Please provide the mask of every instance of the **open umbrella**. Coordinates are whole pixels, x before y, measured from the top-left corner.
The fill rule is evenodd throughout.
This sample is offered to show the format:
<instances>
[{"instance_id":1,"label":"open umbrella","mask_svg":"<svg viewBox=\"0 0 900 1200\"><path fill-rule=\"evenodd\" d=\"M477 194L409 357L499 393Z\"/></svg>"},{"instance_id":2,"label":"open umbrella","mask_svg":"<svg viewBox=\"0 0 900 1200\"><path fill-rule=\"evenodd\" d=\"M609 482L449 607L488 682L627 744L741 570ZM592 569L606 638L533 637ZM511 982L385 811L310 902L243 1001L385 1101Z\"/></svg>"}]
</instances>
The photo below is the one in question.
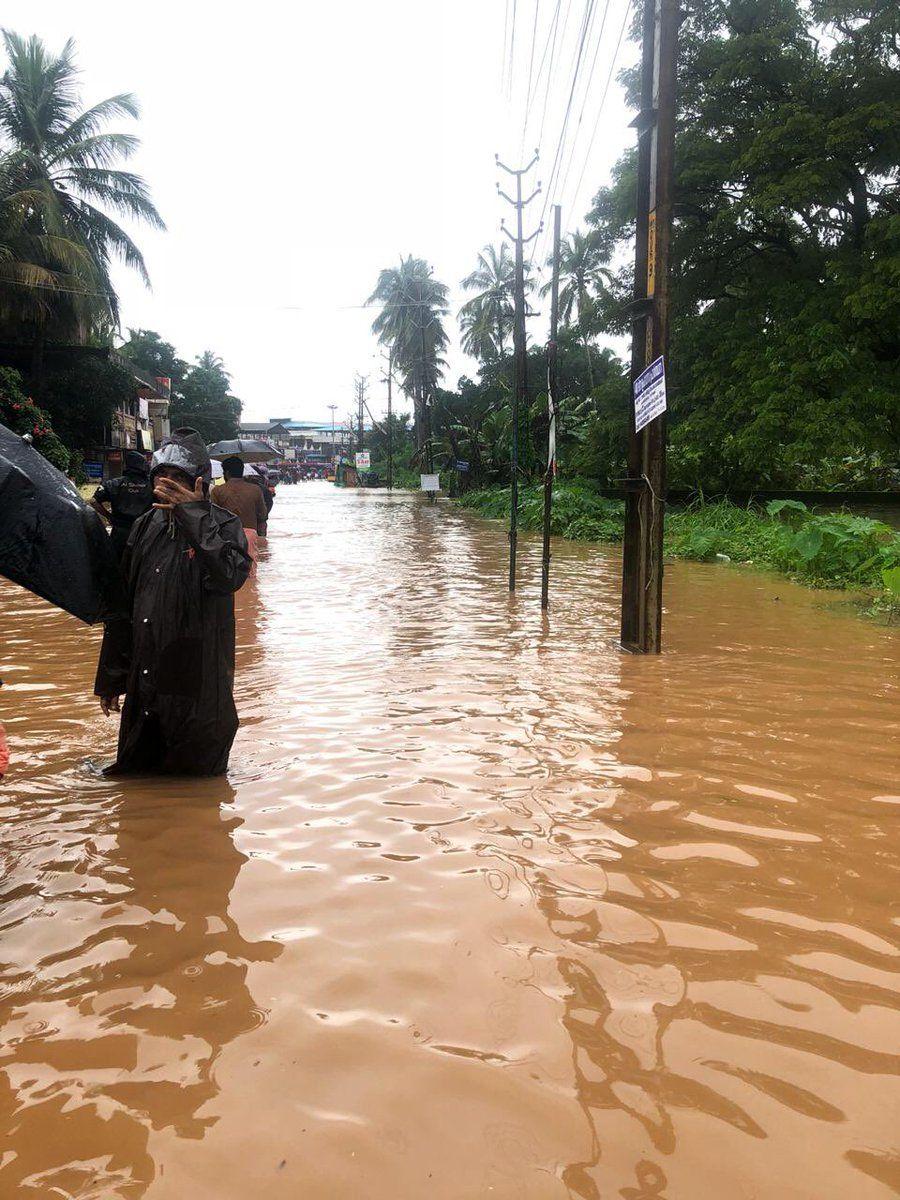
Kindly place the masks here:
<instances>
[{"instance_id":1,"label":"open umbrella","mask_svg":"<svg viewBox=\"0 0 900 1200\"><path fill-rule=\"evenodd\" d=\"M0 424L0 574L44 598L89 624L121 614L124 607L120 574L110 540L98 515L83 501L70 481L21 437Z\"/></svg>"},{"instance_id":2,"label":"open umbrella","mask_svg":"<svg viewBox=\"0 0 900 1200\"><path fill-rule=\"evenodd\" d=\"M224 478L224 473L220 460L212 460L212 480L220 480ZM244 468L244 477L251 477L257 473L256 467L246 462Z\"/></svg>"},{"instance_id":3,"label":"open umbrella","mask_svg":"<svg viewBox=\"0 0 900 1200\"><path fill-rule=\"evenodd\" d=\"M234 457L240 458L244 463L257 462L262 462L284 457L282 453L266 441L255 439L231 439L217 442L208 446L208 452L211 459L222 461L227 458Z\"/></svg>"}]
</instances>

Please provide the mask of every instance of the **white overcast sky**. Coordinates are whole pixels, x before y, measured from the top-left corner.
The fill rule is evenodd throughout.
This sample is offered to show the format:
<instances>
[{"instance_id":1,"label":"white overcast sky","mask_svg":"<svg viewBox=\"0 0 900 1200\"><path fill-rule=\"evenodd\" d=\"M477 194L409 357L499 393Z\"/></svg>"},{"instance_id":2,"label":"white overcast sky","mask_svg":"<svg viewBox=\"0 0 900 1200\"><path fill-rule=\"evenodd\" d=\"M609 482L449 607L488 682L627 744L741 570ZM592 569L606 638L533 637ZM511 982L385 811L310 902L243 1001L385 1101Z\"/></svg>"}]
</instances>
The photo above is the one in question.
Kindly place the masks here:
<instances>
[{"instance_id":1,"label":"white overcast sky","mask_svg":"<svg viewBox=\"0 0 900 1200\"><path fill-rule=\"evenodd\" d=\"M448 385L476 366L460 353L455 315L462 298L458 285L484 244L500 239L499 220L509 207L496 195L494 154L515 165L540 142L541 160L531 178L549 181L585 17L589 19L559 179L551 199L563 203L563 230L581 224L592 195L633 135L616 76L599 111L629 0L503 0L362 0L234 5L162 0L149 7L102 1L6 0L2 24L22 34L36 33L55 49L70 35L77 41L85 105L115 92L134 91L141 103L140 148L131 165L148 179L168 232L135 231L152 275L152 293L124 269L117 272L124 326L154 328L189 360L209 348L223 357L248 419L327 417L331 402L350 412L354 372L369 374L372 411L384 411L371 312L361 308L381 269L409 253L426 258L453 289ZM558 9L554 71L537 75ZM501 78L515 9L512 87ZM614 70L636 59L637 49L625 36ZM532 322L532 337L546 339L546 314ZM533 98L523 143L529 72ZM529 224L539 219L543 196L531 205Z\"/></svg>"}]
</instances>

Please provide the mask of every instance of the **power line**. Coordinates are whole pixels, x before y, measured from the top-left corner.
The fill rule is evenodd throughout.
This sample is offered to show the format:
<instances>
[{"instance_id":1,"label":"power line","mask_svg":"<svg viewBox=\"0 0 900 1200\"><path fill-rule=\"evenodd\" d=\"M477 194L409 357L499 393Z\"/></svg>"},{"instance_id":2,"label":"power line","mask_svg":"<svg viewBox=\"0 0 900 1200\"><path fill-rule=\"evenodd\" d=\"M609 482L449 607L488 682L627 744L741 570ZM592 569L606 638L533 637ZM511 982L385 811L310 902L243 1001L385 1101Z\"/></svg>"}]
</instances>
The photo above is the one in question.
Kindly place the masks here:
<instances>
[{"instance_id":1,"label":"power line","mask_svg":"<svg viewBox=\"0 0 900 1200\"><path fill-rule=\"evenodd\" d=\"M553 68L557 41L556 32L554 34L544 98L539 136L538 141L539 145L543 143L544 131L548 106L550 87L553 76ZM563 46L572 6L572 0L567 0L567 5L559 38L559 45Z\"/></svg>"},{"instance_id":2,"label":"power line","mask_svg":"<svg viewBox=\"0 0 900 1200\"><path fill-rule=\"evenodd\" d=\"M600 120L609 90L621 47L630 14L632 0L628 0L624 17L607 77L606 82L585 158L575 191L575 197L579 194L584 177L599 127Z\"/></svg>"},{"instance_id":3,"label":"power line","mask_svg":"<svg viewBox=\"0 0 900 1200\"><path fill-rule=\"evenodd\" d=\"M604 10L591 64L587 77L587 82L569 156L568 163L559 190L561 200L565 195L565 190L574 160L576 151L579 132L582 124L591 90L591 82L599 55L611 0L605 0Z\"/></svg>"},{"instance_id":4,"label":"power line","mask_svg":"<svg viewBox=\"0 0 900 1200\"><path fill-rule=\"evenodd\" d=\"M585 46L591 16L594 10L596 0L586 0L584 17L582 23L571 86L554 158L541 215L541 221L543 221L557 174L559 166L573 100ZM535 246L532 250L530 262L533 262Z\"/></svg>"},{"instance_id":5,"label":"power line","mask_svg":"<svg viewBox=\"0 0 900 1200\"><path fill-rule=\"evenodd\" d=\"M501 74L500 89L501 95L505 92L505 87L506 67L509 23L509 0L506 0L505 7L503 42L501 60Z\"/></svg>"},{"instance_id":6,"label":"power line","mask_svg":"<svg viewBox=\"0 0 900 1200\"><path fill-rule=\"evenodd\" d=\"M534 22L532 34L528 80L526 96L526 114L529 107L532 87L535 47L537 35L538 18L540 5L540 0L534 0L535 4ZM523 126L523 141L524 139L525 130Z\"/></svg>"},{"instance_id":7,"label":"power line","mask_svg":"<svg viewBox=\"0 0 900 1200\"><path fill-rule=\"evenodd\" d=\"M516 25L517 5L517 0L512 0L512 14L510 36L509 61L509 72L507 82L509 96L511 97L512 91L514 71L514 54Z\"/></svg>"}]
</instances>

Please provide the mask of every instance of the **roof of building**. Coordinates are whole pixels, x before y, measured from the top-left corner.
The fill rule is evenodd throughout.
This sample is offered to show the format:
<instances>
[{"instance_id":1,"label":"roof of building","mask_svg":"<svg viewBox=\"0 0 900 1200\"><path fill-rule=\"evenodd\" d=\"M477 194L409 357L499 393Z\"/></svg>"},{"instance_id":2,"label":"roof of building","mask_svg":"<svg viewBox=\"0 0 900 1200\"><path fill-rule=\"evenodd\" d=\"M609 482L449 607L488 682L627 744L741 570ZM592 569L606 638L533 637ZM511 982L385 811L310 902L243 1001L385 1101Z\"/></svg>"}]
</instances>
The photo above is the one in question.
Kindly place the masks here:
<instances>
[{"instance_id":1,"label":"roof of building","mask_svg":"<svg viewBox=\"0 0 900 1200\"><path fill-rule=\"evenodd\" d=\"M343 422L337 422L333 423L330 418L323 421L295 421L291 419L271 419L265 423L241 421L240 426L241 430L251 433L260 433L269 432L279 427L290 433L330 433L334 427L336 432L340 432ZM364 430L372 430L372 423L367 421L364 425Z\"/></svg>"}]
</instances>

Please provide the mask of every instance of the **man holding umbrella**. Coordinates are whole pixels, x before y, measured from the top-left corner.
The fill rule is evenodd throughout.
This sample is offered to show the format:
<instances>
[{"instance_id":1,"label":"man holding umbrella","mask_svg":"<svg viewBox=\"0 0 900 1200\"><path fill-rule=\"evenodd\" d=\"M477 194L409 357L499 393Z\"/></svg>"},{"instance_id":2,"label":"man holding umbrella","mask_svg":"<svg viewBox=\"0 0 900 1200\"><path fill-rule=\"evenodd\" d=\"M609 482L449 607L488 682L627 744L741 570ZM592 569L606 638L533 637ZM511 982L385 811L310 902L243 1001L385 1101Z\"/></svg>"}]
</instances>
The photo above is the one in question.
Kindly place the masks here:
<instances>
[{"instance_id":1,"label":"man holding umbrella","mask_svg":"<svg viewBox=\"0 0 900 1200\"><path fill-rule=\"evenodd\" d=\"M233 699L235 636L233 594L247 580L251 562L240 519L211 503L207 497L211 468L206 446L194 429L179 429L164 441L152 460L151 473L155 502L153 509L135 522L121 561L128 592L129 616L106 624L95 686L104 716L119 710L119 697L125 696L116 762L108 770L113 773L214 775L224 773L238 721Z\"/></svg>"}]
</instances>

